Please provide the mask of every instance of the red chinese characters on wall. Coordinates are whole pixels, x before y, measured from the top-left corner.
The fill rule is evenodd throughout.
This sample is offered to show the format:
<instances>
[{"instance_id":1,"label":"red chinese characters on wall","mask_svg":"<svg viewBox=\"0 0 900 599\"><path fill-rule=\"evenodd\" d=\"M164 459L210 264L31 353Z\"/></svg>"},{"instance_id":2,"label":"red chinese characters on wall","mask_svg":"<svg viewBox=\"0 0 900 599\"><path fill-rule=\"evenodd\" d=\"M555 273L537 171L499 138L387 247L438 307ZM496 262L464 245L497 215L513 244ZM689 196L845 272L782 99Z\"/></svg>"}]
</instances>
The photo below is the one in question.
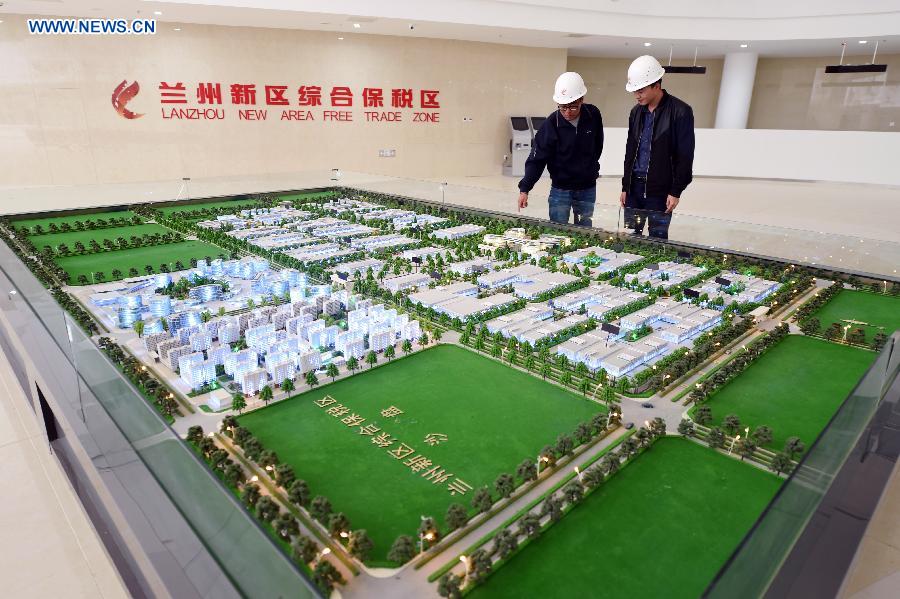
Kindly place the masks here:
<instances>
[{"instance_id":1,"label":"red chinese characters on wall","mask_svg":"<svg viewBox=\"0 0 900 599\"><path fill-rule=\"evenodd\" d=\"M284 84L197 82L193 102L189 97L187 85L183 82L161 81L158 86L161 105L196 103L200 108L163 109L163 118L192 118L181 116L191 114L210 114L207 107L228 104L237 107L242 120L268 120L270 113L275 115L273 120L318 120L352 122L354 105L363 108L366 122L439 122L440 90L409 87L395 87L389 88L369 86L354 90L351 86L343 85L322 86L304 83L296 87ZM223 109L215 109L216 120L223 120L229 114ZM264 107L282 107L282 110L269 111ZM262 109L246 109L262 104ZM357 93L360 99L353 103ZM245 118L251 113L254 118ZM261 95L257 99L257 89ZM403 111L412 110L411 114Z\"/></svg>"}]
</instances>

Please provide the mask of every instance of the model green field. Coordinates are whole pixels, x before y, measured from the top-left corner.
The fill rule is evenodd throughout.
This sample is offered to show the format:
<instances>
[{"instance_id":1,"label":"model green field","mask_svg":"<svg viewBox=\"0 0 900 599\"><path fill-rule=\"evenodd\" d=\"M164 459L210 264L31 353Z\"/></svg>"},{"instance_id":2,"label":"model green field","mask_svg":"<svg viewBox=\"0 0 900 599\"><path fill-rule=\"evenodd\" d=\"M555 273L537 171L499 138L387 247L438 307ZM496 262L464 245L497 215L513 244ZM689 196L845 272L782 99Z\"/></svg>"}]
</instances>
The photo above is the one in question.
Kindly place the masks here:
<instances>
[{"instance_id":1,"label":"model green field","mask_svg":"<svg viewBox=\"0 0 900 599\"><path fill-rule=\"evenodd\" d=\"M681 438L663 438L590 496L498 570L471 595L478 598L565 597L698 597L776 492L782 480L773 475Z\"/></svg>"},{"instance_id":2,"label":"model green field","mask_svg":"<svg viewBox=\"0 0 900 599\"><path fill-rule=\"evenodd\" d=\"M866 333L866 341L871 342L879 328L883 329L885 334L889 335L894 331L900 329L900 298L893 296L863 291L843 290L811 316L819 319L823 331L836 321L844 326L844 320L852 320L867 323L867 326L857 325L862 327Z\"/></svg>"},{"instance_id":3,"label":"model green field","mask_svg":"<svg viewBox=\"0 0 900 599\"><path fill-rule=\"evenodd\" d=\"M809 447L875 359L877 354L865 350L798 335L790 335L770 349L738 376L712 395L706 403L712 410L714 424L719 424L727 414L739 415L741 427L767 425L773 429L773 441L769 447L779 451L788 437L797 436Z\"/></svg>"},{"instance_id":4,"label":"model green field","mask_svg":"<svg viewBox=\"0 0 900 599\"><path fill-rule=\"evenodd\" d=\"M442 527L447 506L457 501L468 508L474 491L452 497L446 486L458 477L473 487L490 486L501 472L513 473L523 458L535 458L545 445L554 443L560 433L569 433L601 409L597 404L527 374L456 346L442 345L309 392L238 418L241 425L250 430L266 448L276 451L280 461L292 465L298 477L307 481L313 494L328 496L336 511L347 513L353 529L365 528L375 543L373 559L382 560L399 534L414 535L421 515L434 516ZM360 426L349 426L313 402L328 395L397 440L416 449L409 457L421 454L454 475L443 484L433 484L371 441L373 437L360 434ZM447 434L447 441L432 447L423 441L427 433ZM382 417L381 411L395 405L404 413L392 418Z\"/></svg>"},{"instance_id":5,"label":"model green field","mask_svg":"<svg viewBox=\"0 0 900 599\"><path fill-rule=\"evenodd\" d=\"M120 237L130 241L130 236L138 236L158 234L163 235L174 232L170 229L156 224L143 224L117 227L91 230L73 231L62 233L50 233L38 235L31 235L27 238L39 250L47 246L55 249L61 244L65 244L74 252L74 244L79 241L87 247L91 240L96 240L99 244L105 239L115 240Z\"/></svg>"},{"instance_id":6,"label":"model green field","mask_svg":"<svg viewBox=\"0 0 900 599\"><path fill-rule=\"evenodd\" d=\"M65 222L71 224L77 221L98 220L102 219L107 220L111 218L123 218L130 219L134 217L135 213L129 210L123 210L119 211L115 211L91 213L82 213L65 216L54 216L12 221L16 228L26 227L30 229L37 225L41 225L46 230L51 222L60 225Z\"/></svg>"},{"instance_id":7,"label":"model green field","mask_svg":"<svg viewBox=\"0 0 900 599\"><path fill-rule=\"evenodd\" d=\"M215 258L227 254L222 248L200 241L186 241L170 244L104 252L89 255L58 258L57 263L68 272L71 278L70 284L77 285L78 276L84 274L90 281L92 272L104 272L107 281L111 280L112 269L118 269L126 275L131 267L137 268L141 275L145 274L145 265L152 265L155 272L159 272L160 265L164 263L172 267L172 263L180 260L186 267L192 258L202 259L208 256Z\"/></svg>"}]
</instances>

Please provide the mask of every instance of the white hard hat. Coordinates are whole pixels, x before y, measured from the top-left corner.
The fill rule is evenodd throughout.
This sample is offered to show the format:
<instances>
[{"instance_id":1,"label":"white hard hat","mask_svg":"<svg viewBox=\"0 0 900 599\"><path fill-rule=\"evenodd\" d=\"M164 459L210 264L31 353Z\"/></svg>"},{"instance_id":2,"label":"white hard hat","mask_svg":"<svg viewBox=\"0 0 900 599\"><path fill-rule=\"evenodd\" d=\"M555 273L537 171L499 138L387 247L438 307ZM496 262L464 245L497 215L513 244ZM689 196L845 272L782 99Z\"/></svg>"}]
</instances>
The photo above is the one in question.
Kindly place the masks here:
<instances>
[{"instance_id":1,"label":"white hard hat","mask_svg":"<svg viewBox=\"0 0 900 599\"><path fill-rule=\"evenodd\" d=\"M578 73L572 72L566 72L559 76L556 82L553 100L558 104L568 104L582 98L588 91L582 78Z\"/></svg>"},{"instance_id":2,"label":"white hard hat","mask_svg":"<svg viewBox=\"0 0 900 599\"><path fill-rule=\"evenodd\" d=\"M657 59L649 55L645 55L639 57L632 62L628 70L628 79L625 88L627 92L633 92L650 85L662 79L665 73L663 68Z\"/></svg>"}]
</instances>

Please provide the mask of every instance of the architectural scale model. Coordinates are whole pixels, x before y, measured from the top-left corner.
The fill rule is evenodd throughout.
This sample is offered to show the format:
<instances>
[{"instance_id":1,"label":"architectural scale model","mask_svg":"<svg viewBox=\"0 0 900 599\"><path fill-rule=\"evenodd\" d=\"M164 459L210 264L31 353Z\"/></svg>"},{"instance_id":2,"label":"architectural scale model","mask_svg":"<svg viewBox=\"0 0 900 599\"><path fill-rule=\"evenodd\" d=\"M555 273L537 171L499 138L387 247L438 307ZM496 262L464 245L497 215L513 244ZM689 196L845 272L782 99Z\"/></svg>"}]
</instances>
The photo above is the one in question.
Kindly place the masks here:
<instances>
[{"instance_id":1,"label":"architectural scale model","mask_svg":"<svg viewBox=\"0 0 900 599\"><path fill-rule=\"evenodd\" d=\"M772 259L666 244L509 216L498 219L465 209L338 188L233 201L215 199L2 220L0 233L120 370L188 443L274 537L290 545L289 558L325 593L336 587L353 596L460 596L459 592L528 596L529 576L579 577L594 588L613 581L635 595L654 595L656 586L633 573L648 556L631 532L649 528L676 557L653 555L658 576L677 577L685 596L699 596L741 538L900 324L897 282L865 280ZM599 544L616 543L623 579L589 553L582 558L564 551L587 530ZM627 464L630 480L593 494ZM584 596L584 589L560 578L560 596ZM685 528L706 541L683 550ZM551 526L559 532L542 543L525 543ZM575 529L568 509L577 504L582 518ZM613 501L633 509L608 513ZM147 246L158 256L145 265ZM716 471L715 481L697 474Z\"/></svg>"}]
</instances>

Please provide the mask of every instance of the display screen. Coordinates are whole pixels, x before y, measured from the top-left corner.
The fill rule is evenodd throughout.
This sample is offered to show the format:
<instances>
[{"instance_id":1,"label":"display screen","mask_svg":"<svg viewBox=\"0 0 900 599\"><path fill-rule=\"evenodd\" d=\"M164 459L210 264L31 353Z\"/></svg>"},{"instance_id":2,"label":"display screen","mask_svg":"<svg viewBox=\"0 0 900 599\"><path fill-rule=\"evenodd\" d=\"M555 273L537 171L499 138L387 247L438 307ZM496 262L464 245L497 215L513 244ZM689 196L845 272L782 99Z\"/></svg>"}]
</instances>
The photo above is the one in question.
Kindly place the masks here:
<instances>
[{"instance_id":1,"label":"display screen","mask_svg":"<svg viewBox=\"0 0 900 599\"><path fill-rule=\"evenodd\" d=\"M535 131L539 130L539 129L546 119L546 117L531 117L531 121L532 127Z\"/></svg>"},{"instance_id":2,"label":"display screen","mask_svg":"<svg viewBox=\"0 0 900 599\"><path fill-rule=\"evenodd\" d=\"M527 122L526 117L510 117L511 123L514 130L519 131L525 131L529 130Z\"/></svg>"}]
</instances>

